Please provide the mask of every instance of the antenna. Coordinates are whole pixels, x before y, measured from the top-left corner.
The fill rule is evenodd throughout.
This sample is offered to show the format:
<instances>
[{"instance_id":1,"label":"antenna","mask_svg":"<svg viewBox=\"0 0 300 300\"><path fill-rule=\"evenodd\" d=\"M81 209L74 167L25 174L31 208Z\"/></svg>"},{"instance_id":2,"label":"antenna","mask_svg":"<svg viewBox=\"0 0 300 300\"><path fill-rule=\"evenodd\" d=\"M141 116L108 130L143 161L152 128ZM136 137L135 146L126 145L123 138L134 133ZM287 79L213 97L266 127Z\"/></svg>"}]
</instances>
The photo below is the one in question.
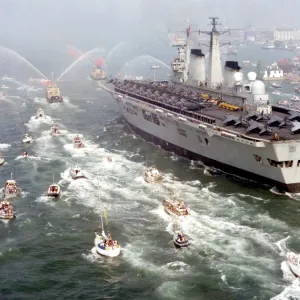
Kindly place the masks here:
<instances>
[{"instance_id":1,"label":"antenna","mask_svg":"<svg viewBox=\"0 0 300 300\"><path fill-rule=\"evenodd\" d=\"M217 22L217 20L220 18L216 17L210 17L208 18L212 20L210 24L213 26L213 30L212 28L213 31L217 31L217 30L216 26L219 25L220 25L222 24Z\"/></svg>"}]
</instances>

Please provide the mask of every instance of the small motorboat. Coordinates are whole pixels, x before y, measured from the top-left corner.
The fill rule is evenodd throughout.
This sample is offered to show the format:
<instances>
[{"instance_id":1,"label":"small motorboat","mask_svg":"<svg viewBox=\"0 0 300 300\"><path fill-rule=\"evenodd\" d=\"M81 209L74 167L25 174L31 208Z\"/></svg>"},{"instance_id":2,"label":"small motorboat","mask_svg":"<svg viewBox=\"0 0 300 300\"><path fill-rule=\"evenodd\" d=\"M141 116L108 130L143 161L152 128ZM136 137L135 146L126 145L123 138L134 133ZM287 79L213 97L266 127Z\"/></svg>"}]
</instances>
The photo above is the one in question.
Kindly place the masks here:
<instances>
[{"instance_id":1,"label":"small motorboat","mask_svg":"<svg viewBox=\"0 0 300 300\"><path fill-rule=\"evenodd\" d=\"M274 88L281 88L281 85L275 82L270 85Z\"/></svg>"},{"instance_id":2,"label":"small motorboat","mask_svg":"<svg viewBox=\"0 0 300 300\"><path fill-rule=\"evenodd\" d=\"M175 233L173 237L174 244L178 247L187 247L189 244L189 242L187 238L179 231Z\"/></svg>"},{"instance_id":3,"label":"small motorboat","mask_svg":"<svg viewBox=\"0 0 300 300\"><path fill-rule=\"evenodd\" d=\"M154 183L160 181L163 177L163 176L158 170L155 166L152 166L146 169L144 174L144 178L147 183Z\"/></svg>"},{"instance_id":4,"label":"small motorboat","mask_svg":"<svg viewBox=\"0 0 300 300\"><path fill-rule=\"evenodd\" d=\"M112 158L108 155L107 154L106 158L108 162L112 162Z\"/></svg>"},{"instance_id":5,"label":"small motorboat","mask_svg":"<svg viewBox=\"0 0 300 300\"><path fill-rule=\"evenodd\" d=\"M60 194L60 188L58 184L53 183L53 184L50 185L48 189L48 193L47 191L48 196L53 197L58 197Z\"/></svg>"},{"instance_id":6,"label":"small motorboat","mask_svg":"<svg viewBox=\"0 0 300 300\"><path fill-rule=\"evenodd\" d=\"M14 212L13 207L5 198L0 204L0 220L12 220L16 218L16 216Z\"/></svg>"},{"instance_id":7,"label":"small motorboat","mask_svg":"<svg viewBox=\"0 0 300 300\"><path fill-rule=\"evenodd\" d=\"M20 190L15 180L12 179L12 175L11 173L11 178L10 180L6 180L3 190L4 195L8 198L9 197L14 197L19 196L20 192Z\"/></svg>"},{"instance_id":8,"label":"small motorboat","mask_svg":"<svg viewBox=\"0 0 300 300\"><path fill-rule=\"evenodd\" d=\"M287 257L287 261L289 266L291 270L296 276L300 277L300 259L299 254L296 253L292 251L288 251L286 257Z\"/></svg>"},{"instance_id":9,"label":"small motorboat","mask_svg":"<svg viewBox=\"0 0 300 300\"><path fill-rule=\"evenodd\" d=\"M27 133L24 135L24 137L22 141L24 143L32 143L33 141L33 139L31 135Z\"/></svg>"},{"instance_id":10,"label":"small motorboat","mask_svg":"<svg viewBox=\"0 0 300 300\"><path fill-rule=\"evenodd\" d=\"M59 136L60 134L60 132L57 125L55 124L54 123L51 127L51 133L49 133L53 136Z\"/></svg>"},{"instance_id":11,"label":"small motorboat","mask_svg":"<svg viewBox=\"0 0 300 300\"><path fill-rule=\"evenodd\" d=\"M170 197L170 199L166 200L164 200L163 204L165 208L166 212L173 216L178 217L185 216L189 215L189 209L185 204L183 201L179 201Z\"/></svg>"},{"instance_id":12,"label":"small motorboat","mask_svg":"<svg viewBox=\"0 0 300 300\"><path fill-rule=\"evenodd\" d=\"M276 90L272 92L272 94L277 95L281 95L281 93L277 90Z\"/></svg>"},{"instance_id":13,"label":"small motorboat","mask_svg":"<svg viewBox=\"0 0 300 300\"><path fill-rule=\"evenodd\" d=\"M290 105L290 102L287 100L281 100L277 103L279 103L279 105L288 106Z\"/></svg>"},{"instance_id":14,"label":"small motorboat","mask_svg":"<svg viewBox=\"0 0 300 300\"><path fill-rule=\"evenodd\" d=\"M2 155L0 155L0 166L2 166L5 162L5 161Z\"/></svg>"},{"instance_id":15,"label":"small motorboat","mask_svg":"<svg viewBox=\"0 0 300 300\"><path fill-rule=\"evenodd\" d=\"M36 117L34 118L39 119L45 119L45 115L43 110L40 108L37 110Z\"/></svg>"},{"instance_id":16,"label":"small motorboat","mask_svg":"<svg viewBox=\"0 0 300 300\"><path fill-rule=\"evenodd\" d=\"M295 95L293 95L290 100L292 101L296 101L294 102L299 101L300 101L300 98Z\"/></svg>"},{"instance_id":17,"label":"small motorboat","mask_svg":"<svg viewBox=\"0 0 300 300\"><path fill-rule=\"evenodd\" d=\"M71 168L69 172L71 177L72 177L72 179L86 178L85 177L85 176L81 170L78 166L74 166L76 167Z\"/></svg>"},{"instance_id":18,"label":"small motorboat","mask_svg":"<svg viewBox=\"0 0 300 300\"><path fill-rule=\"evenodd\" d=\"M74 148L83 148L84 146L84 144L82 142L80 137L78 136L80 135L76 135L73 140L73 144Z\"/></svg>"},{"instance_id":19,"label":"small motorboat","mask_svg":"<svg viewBox=\"0 0 300 300\"><path fill-rule=\"evenodd\" d=\"M113 240L110 234L106 235L104 231L103 229L101 234L95 231L95 236L94 243L97 253L104 256L110 257L114 257L119 256L121 249L120 245L118 244L117 240Z\"/></svg>"}]
</instances>

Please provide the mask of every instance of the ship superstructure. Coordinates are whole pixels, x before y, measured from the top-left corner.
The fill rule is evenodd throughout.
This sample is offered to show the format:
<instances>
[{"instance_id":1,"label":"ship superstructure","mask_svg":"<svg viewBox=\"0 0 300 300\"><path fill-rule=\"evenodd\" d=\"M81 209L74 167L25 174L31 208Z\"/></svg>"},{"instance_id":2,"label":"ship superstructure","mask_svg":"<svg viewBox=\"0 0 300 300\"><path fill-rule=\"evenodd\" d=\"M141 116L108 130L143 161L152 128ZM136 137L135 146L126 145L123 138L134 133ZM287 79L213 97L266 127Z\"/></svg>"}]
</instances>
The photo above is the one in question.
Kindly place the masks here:
<instances>
[{"instance_id":1,"label":"ship superstructure","mask_svg":"<svg viewBox=\"0 0 300 300\"><path fill-rule=\"evenodd\" d=\"M220 33L216 28L218 18L212 18L213 29L210 33L210 50L208 72L205 72L205 57L200 49L191 49L189 40L190 32L190 26L186 32L186 38L178 46L178 57L172 60L171 64L173 72L172 81L156 81L112 80L114 90L110 90L114 95L120 110L132 130L147 140L159 145L164 149L169 150L193 160L202 160L205 164L217 167L225 171L264 183L269 183L281 190L300 193L300 133L300 112L292 111L272 105L271 100L266 92L264 83L256 78L256 74L252 72L248 73L248 81L244 80L239 64L235 61L226 61L223 71L221 67L219 40ZM109 83L105 86L109 90Z\"/></svg>"}]
</instances>

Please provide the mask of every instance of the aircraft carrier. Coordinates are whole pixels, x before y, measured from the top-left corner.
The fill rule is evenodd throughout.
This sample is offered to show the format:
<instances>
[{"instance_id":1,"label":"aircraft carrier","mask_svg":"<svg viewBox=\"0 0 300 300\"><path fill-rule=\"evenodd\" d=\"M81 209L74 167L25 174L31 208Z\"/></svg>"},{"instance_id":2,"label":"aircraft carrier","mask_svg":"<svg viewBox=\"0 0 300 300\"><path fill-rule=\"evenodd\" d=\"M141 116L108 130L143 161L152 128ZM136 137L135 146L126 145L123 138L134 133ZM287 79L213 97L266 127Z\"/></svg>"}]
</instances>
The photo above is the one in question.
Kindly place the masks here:
<instances>
[{"instance_id":1,"label":"aircraft carrier","mask_svg":"<svg viewBox=\"0 0 300 300\"><path fill-rule=\"evenodd\" d=\"M286 191L294 193L300 192L300 121L300 112L290 110L274 105L266 92L264 83L257 79L256 73L252 72L247 74L247 80L245 80L237 61L227 61L222 69L219 37L225 32L220 32L217 28L217 18L211 18L212 31L199 31L199 34L208 34L210 38L209 60L207 73L205 65L205 57L200 49L191 49L190 35L191 31L190 26L185 30L184 39L175 38L172 45L178 48L178 57L172 59L171 65L173 73L171 81L152 81L112 79L105 84L105 88L112 93L121 112L131 129L146 140L159 145L164 149L193 160L200 160L205 164L255 181L277 187L278 191Z\"/></svg>"}]
</instances>

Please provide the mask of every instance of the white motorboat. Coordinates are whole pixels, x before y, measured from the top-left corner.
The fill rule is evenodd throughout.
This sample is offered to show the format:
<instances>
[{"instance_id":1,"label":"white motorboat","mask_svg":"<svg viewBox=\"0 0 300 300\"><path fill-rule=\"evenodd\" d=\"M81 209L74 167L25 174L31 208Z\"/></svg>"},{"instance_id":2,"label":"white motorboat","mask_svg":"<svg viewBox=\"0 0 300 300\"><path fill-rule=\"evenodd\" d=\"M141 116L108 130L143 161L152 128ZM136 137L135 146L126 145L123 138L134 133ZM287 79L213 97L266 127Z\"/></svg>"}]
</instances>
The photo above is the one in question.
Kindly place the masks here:
<instances>
[{"instance_id":1,"label":"white motorboat","mask_svg":"<svg viewBox=\"0 0 300 300\"><path fill-rule=\"evenodd\" d=\"M299 254L296 253L292 251L288 251L286 257L287 257L287 261L289 266L291 270L296 276L300 277L300 259Z\"/></svg>"},{"instance_id":2,"label":"white motorboat","mask_svg":"<svg viewBox=\"0 0 300 300\"><path fill-rule=\"evenodd\" d=\"M54 184L54 183L50 185L48 189L48 193L47 191L48 196L53 197L58 197L60 194L60 188L58 184Z\"/></svg>"},{"instance_id":3,"label":"white motorboat","mask_svg":"<svg viewBox=\"0 0 300 300\"><path fill-rule=\"evenodd\" d=\"M4 75L2 79L3 80L12 80L14 78L9 77L6 75Z\"/></svg>"},{"instance_id":4,"label":"white motorboat","mask_svg":"<svg viewBox=\"0 0 300 300\"><path fill-rule=\"evenodd\" d=\"M152 166L146 169L144 174L144 178L147 183L154 183L159 181L163 179L163 175L158 170L155 166Z\"/></svg>"},{"instance_id":5,"label":"white motorboat","mask_svg":"<svg viewBox=\"0 0 300 300\"><path fill-rule=\"evenodd\" d=\"M5 162L4 158L2 158L4 157L0 155L0 166L4 164Z\"/></svg>"},{"instance_id":6,"label":"white motorboat","mask_svg":"<svg viewBox=\"0 0 300 300\"><path fill-rule=\"evenodd\" d=\"M0 204L0 220L12 220L16 218L16 216L14 212L13 207L5 198Z\"/></svg>"},{"instance_id":7,"label":"white motorboat","mask_svg":"<svg viewBox=\"0 0 300 300\"><path fill-rule=\"evenodd\" d=\"M60 134L60 132L57 125L55 124L54 123L51 127L51 133L49 133L53 136L59 136Z\"/></svg>"},{"instance_id":8,"label":"white motorboat","mask_svg":"<svg viewBox=\"0 0 300 300\"><path fill-rule=\"evenodd\" d=\"M179 231L177 232L173 235L173 240L175 245L179 247L187 247L189 244L189 242L187 238Z\"/></svg>"},{"instance_id":9,"label":"white motorboat","mask_svg":"<svg viewBox=\"0 0 300 300\"><path fill-rule=\"evenodd\" d=\"M275 82L270 85L274 88L281 88L281 85Z\"/></svg>"},{"instance_id":10,"label":"white motorboat","mask_svg":"<svg viewBox=\"0 0 300 300\"><path fill-rule=\"evenodd\" d=\"M80 135L76 135L73 140L73 144L74 148L83 148L84 146L84 144L82 142L80 137L78 136Z\"/></svg>"},{"instance_id":11,"label":"white motorboat","mask_svg":"<svg viewBox=\"0 0 300 300\"><path fill-rule=\"evenodd\" d=\"M85 178L85 175L84 174L78 166L77 166L70 168L70 172L69 170L70 175L72 178L73 179Z\"/></svg>"},{"instance_id":12,"label":"white motorboat","mask_svg":"<svg viewBox=\"0 0 300 300\"><path fill-rule=\"evenodd\" d=\"M173 216L178 217L185 216L189 215L189 209L185 204L183 201L179 201L170 196L170 199L164 200L163 203L166 212Z\"/></svg>"},{"instance_id":13,"label":"white motorboat","mask_svg":"<svg viewBox=\"0 0 300 300\"><path fill-rule=\"evenodd\" d=\"M276 90L272 92L272 94L277 95L281 95L281 93L277 90Z\"/></svg>"},{"instance_id":14,"label":"white motorboat","mask_svg":"<svg viewBox=\"0 0 300 300\"><path fill-rule=\"evenodd\" d=\"M22 141L24 143L32 143L33 141L33 139L31 135L27 133L24 135L24 137Z\"/></svg>"},{"instance_id":15,"label":"white motorboat","mask_svg":"<svg viewBox=\"0 0 300 300\"><path fill-rule=\"evenodd\" d=\"M290 102L287 100L281 100L277 103L279 103L279 105L288 106L290 105Z\"/></svg>"},{"instance_id":16,"label":"white motorboat","mask_svg":"<svg viewBox=\"0 0 300 300\"><path fill-rule=\"evenodd\" d=\"M292 101L296 101L294 102L300 101L300 98L295 95L293 95L290 100Z\"/></svg>"},{"instance_id":17,"label":"white motorboat","mask_svg":"<svg viewBox=\"0 0 300 300\"><path fill-rule=\"evenodd\" d=\"M13 197L19 196L20 192L20 190L15 180L12 179L12 175L11 173L11 178L10 180L6 180L3 190L4 195L8 198Z\"/></svg>"},{"instance_id":18,"label":"white motorboat","mask_svg":"<svg viewBox=\"0 0 300 300\"><path fill-rule=\"evenodd\" d=\"M45 119L46 118L45 115L44 111L40 108L37 110L36 117L34 118L39 119Z\"/></svg>"}]
</instances>

